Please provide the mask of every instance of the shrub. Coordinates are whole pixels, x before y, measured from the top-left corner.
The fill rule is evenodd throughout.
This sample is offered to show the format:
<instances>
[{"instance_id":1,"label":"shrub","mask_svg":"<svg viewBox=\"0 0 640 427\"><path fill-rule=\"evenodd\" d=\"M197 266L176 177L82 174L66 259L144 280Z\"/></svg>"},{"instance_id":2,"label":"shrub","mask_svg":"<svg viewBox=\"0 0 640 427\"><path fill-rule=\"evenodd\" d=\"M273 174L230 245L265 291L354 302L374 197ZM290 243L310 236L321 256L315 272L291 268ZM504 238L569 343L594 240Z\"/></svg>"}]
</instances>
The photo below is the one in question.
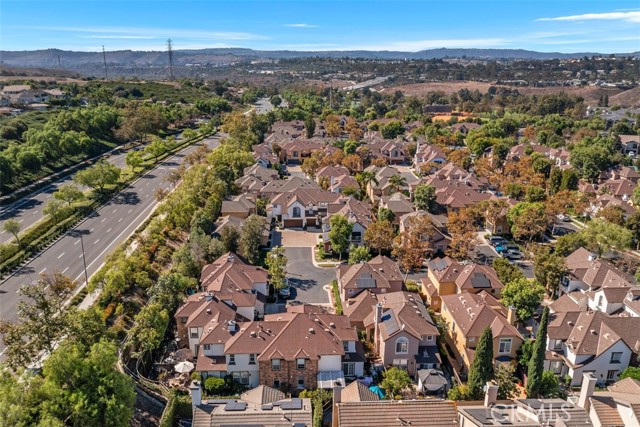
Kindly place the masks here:
<instances>
[{"instance_id":1,"label":"shrub","mask_svg":"<svg viewBox=\"0 0 640 427\"><path fill-rule=\"evenodd\" d=\"M226 384L224 379L220 378L212 377L208 377L204 383L204 387L208 395L220 395L225 388Z\"/></svg>"},{"instance_id":2,"label":"shrub","mask_svg":"<svg viewBox=\"0 0 640 427\"><path fill-rule=\"evenodd\" d=\"M337 280L333 280L332 283L332 289L336 314L341 315L343 314L343 308L341 302L340 294L338 285Z\"/></svg>"}]
</instances>

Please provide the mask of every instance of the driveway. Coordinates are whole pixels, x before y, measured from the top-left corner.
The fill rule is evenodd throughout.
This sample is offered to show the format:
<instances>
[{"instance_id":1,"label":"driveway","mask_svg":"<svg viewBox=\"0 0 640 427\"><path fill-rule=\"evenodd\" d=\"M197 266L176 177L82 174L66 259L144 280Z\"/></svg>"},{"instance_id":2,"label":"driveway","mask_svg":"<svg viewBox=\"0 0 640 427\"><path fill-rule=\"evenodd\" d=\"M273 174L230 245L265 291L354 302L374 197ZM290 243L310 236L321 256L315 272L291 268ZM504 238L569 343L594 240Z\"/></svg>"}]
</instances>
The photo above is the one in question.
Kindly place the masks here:
<instances>
[{"instance_id":1,"label":"driveway","mask_svg":"<svg viewBox=\"0 0 640 427\"><path fill-rule=\"evenodd\" d=\"M290 301L298 301L306 303L322 305L330 303L327 291L329 283L335 278L335 268L319 268L314 266L312 260L313 249L318 241L318 237L322 234L316 231L286 230L274 230L272 237L273 245L285 247L288 260L287 267L287 275L292 286Z\"/></svg>"},{"instance_id":2,"label":"driveway","mask_svg":"<svg viewBox=\"0 0 640 427\"><path fill-rule=\"evenodd\" d=\"M301 171L301 166L297 165L293 165L291 166L287 166L287 170L289 173L291 177L297 177L305 179L307 178L305 174Z\"/></svg>"}]
</instances>

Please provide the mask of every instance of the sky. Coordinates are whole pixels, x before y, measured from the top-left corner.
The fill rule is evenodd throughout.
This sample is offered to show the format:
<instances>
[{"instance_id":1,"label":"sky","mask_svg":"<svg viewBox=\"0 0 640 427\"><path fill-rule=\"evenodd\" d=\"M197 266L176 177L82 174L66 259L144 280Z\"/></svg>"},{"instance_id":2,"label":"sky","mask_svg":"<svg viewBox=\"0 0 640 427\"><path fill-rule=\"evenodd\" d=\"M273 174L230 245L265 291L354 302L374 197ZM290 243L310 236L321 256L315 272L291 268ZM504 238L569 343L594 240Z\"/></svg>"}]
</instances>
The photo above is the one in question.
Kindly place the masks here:
<instances>
[{"instance_id":1,"label":"sky","mask_svg":"<svg viewBox=\"0 0 640 427\"><path fill-rule=\"evenodd\" d=\"M228 1L82 0L68 1L2 0L0 7L0 50L30 50L52 48L81 51L114 50L165 50L167 38L172 38L174 49L193 49L223 47L239 47L266 50L380 50L415 51L437 48L487 48L526 49L544 52L581 52L624 53L640 51L640 1L590 0L501 0L497 1L461 0L386 1L382 0L288 1Z\"/></svg>"}]
</instances>

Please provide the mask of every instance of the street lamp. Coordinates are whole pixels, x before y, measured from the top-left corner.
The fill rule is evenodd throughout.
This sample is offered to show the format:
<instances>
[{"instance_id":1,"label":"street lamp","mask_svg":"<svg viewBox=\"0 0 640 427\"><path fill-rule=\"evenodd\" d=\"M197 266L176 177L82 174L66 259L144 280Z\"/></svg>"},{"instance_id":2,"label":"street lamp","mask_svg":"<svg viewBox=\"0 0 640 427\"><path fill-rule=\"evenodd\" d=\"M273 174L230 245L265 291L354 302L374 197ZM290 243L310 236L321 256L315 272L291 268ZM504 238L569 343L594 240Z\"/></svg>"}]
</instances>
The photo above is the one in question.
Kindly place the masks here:
<instances>
[{"instance_id":1,"label":"street lamp","mask_svg":"<svg viewBox=\"0 0 640 427\"><path fill-rule=\"evenodd\" d=\"M89 280L88 279L87 267L86 262L84 246L82 233L81 235L80 233L81 248L82 252L82 256L84 268L85 281L85 285L88 285Z\"/></svg>"}]
</instances>

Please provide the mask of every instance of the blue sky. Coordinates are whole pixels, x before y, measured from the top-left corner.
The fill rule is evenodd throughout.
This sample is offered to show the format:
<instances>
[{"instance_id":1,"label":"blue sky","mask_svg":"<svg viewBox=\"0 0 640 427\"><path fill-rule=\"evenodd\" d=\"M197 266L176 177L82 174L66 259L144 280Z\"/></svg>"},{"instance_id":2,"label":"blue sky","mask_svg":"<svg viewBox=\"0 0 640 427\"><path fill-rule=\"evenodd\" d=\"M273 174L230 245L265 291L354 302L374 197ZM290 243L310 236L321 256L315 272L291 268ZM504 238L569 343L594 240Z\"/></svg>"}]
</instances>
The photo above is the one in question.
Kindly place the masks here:
<instances>
[{"instance_id":1,"label":"blue sky","mask_svg":"<svg viewBox=\"0 0 640 427\"><path fill-rule=\"evenodd\" d=\"M2 0L0 11L0 48L6 50L25 50L55 48L85 51L99 50L103 44L107 50L164 50L167 37L173 39L174 49L193 49L215 47L243 47L256 49L323 50L349 50L353 49L414 51L433 48L519 48L550 52L572 52L595 51L605 53L640 51L640 1L580 0L512 0L490 1L473 0L377 1L260 1L118 0L104 1L92 0L60 1Z\"/></svg>"}]
</instances>

